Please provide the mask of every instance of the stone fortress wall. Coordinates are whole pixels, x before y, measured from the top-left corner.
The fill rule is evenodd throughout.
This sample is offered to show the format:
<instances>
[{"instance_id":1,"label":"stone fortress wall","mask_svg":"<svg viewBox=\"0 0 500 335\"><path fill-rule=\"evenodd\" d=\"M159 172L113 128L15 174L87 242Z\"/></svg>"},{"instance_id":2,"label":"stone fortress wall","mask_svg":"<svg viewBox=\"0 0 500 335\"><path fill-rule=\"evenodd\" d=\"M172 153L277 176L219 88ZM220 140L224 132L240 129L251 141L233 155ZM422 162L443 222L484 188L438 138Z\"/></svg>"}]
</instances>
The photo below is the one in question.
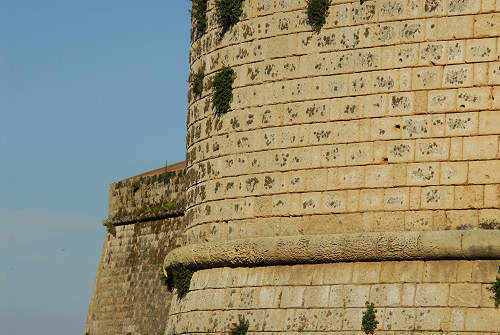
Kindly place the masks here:
<instances>
[{"instance_id":1,"label":"stone fortress wall","mask_svg":"<svg viewBox=\"0 0 500 335\"><path fill-rule=\"evenodd\" d=\"M205 90L200 98L189 93L187 162L178 196L183 198L182 224L170 224L171 218L162 211L161 242L150 243L134 270L142 291L138 294L124 288L131 282L124 274L131 272L125 256L133 227L151 222L143 241L150 241L156 223L149 216L117 218L116 259L108 255L114 237L107 236L87 324L87 334L152 334L164 331L165 335L227 333L242 314L250 321L250 334L361 334L361 319L366 300L376 304L379 334L497 334L500 329L500 309L496 308L487 289L495 279L500 263L500 2L494 0L372 0L360 5L359 0L333 0L327 22L318 35L312 32L305 14L306 0L245 0L242 19L222 37L215 21L214 0L208 1L208 30L200 39L193 39L190 53L191 73L205 69ZM157 276L158 259L149 267L148 252L165 256L164 268L181 263L195 269L189 292L181 299L165 290ZM231 111L216 117L211 101L210 79L225 65L235 70ZM123 205L137 208L140 196L116 199L111 191L110 219ZM118 297L129 300L117 305ZM157 198L166 193L158 188Z\"/></svg>"},{"instance_id":2,"label":"stone fortress wall","mask_svg":"<svg viewBox=\"0 0 500 335\"><path fill-rule=\"evenodd\" d=\"M204 66L208 79L225 64L237 72L231 111L218 119L210 106L211 90L206 90L202 99L192 99L189 106L187 155L189 180L186 211L190 219L187 233L190 241L220 240L264 236L382 231L469 229L498 229L500 220L500 167L499 152L500 64L497 51L500 31L500 15L494 1L462 0L376 0L360 5L358 1L333 1L326 24L319 35L312 33L305 14L306 1L245 1L244 18L220 40L213 16L214 1L209 1L209 32L192 43L191 58L192 73Z\"/></svg>"},{"instance_id":3,"label":"stone fortress wall","mask_svg":"<svg viewBox=\"0 0 500 335\"><path fill-rule=\"evenodd\" d=\"M230 112L217 117L210 102L212 91L207 88L199 99L190 93L187 145L186 237L189 245L167 255L165 266L181 263L202 269L194 273L190 292L181 300L173 299L165 335L227 333L242 314L249 320L251 334L312 333L359 334L366 300L376 304L379 333L390 334L480 333L497 334L500 329L500 311L494 308L487 286L494 281L500 264L500 155L499 146L500 124L500 3L488 0L410 0L332 1L327 22L318 35L312 32L305 15L306 0L245 1L242 19L221 38L214 14L214 1L209 1L208 32L191 42L191 73L205 69L205 88L219 69L229 65L236 72ZM332 234L340 234L336 245L326 245ZM415 260L407 254L407 249L415 250ZM325 258L320 248L333 252ZM334 260L350 261L306 264ZM428 236L436 238L426 246Z\"/></svg>"},{"instance_id":4,"label":"stone fortress wall","mask_svg":"<svg viewBox=\"0 0 500 335\"><path fill-rule=\"evenodd\" d=\"M168 316L172 294L168 289L161 269L164 257L171 250L184 245L185 218L183 214L184 200L184 186L185 172L182 165L180 170L169 172L170 181L166 184L162 179L163 168L147 176L139 176L111 184L109 190L109 218L110 228L107 229L93 294L87 319L85 334L92 335L163 334ZM166 210L156 209L167 203L173 204Z\"/></svg>"}]
</instances>

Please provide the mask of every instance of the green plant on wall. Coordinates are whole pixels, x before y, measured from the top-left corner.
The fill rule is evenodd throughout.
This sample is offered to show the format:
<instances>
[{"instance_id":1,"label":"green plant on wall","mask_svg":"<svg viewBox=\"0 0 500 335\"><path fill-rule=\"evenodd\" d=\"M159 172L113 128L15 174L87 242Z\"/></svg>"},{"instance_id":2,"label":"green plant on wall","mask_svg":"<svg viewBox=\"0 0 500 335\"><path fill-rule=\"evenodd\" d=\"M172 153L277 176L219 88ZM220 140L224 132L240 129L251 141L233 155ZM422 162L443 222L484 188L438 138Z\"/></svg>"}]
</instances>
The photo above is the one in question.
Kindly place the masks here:
<instances>
[{"instance_id":1,"label":"green plant on wall","mask_svg":"<svg viewBox=\"0 0 500 335\"><path fill-rule=\"evenodd\" d=\"M116 236L116 230L115 226L111 220L108 220L104 223L107 229L107 230L111 235Z\"/></svg>"},{"instance_id":2,"label":"green plant on wall","mask_svg":"<svg viewBox=\"0 0 500 335\"><path fill-rule=\"evenodd\" d=\"M203 82L205 75L202 67L197 72L192 75L192 79L191 82L193 90L194 95L200 97L203 91Z\"/></svg>"},{"instance_id":3,"label":"green plant on wall","mask_svg":"<svg viewBox=\"0 0 500 335\"><path fill-rule=\"evenodd\" d=\"M492 299L493 298L495 304L495 308L496 307L500 306L500 277L497 277L495 282L493 283L491 287L487 288L493 293ZM500 265L498 271L500 275Z\"/></svg>"},{"instance_id":4,"label":"green plant on wall","mask_svg":"<svg viewBox=\"0 0 500 335\"><path fill-rule=\"evenodd\" d=\"M242 5L244 0L217 0L215 4L216 14L218 23L222 26L224 32L239 22L240 16L242 15L243 11Z\"/></svg>"},{"instance_id":5,"label":"green plant on wall","mask_svg":"<svg viewBox=\"0 0 500 335\"><path fill-rule=\"evenodd\" d=\"M177 289L178 296L184 296L189 290L190 286L190 282L194 272L186 267L182 264L171 269L169 277L170 282L169 285L171 289Z\"/></svg>"},{"instance_id":6,"label":"green plant on wall","mask_svg":"<svg viewBox=\"0 0 500 335\"><path fill-rule=\"evenodd\" d=\"M362 327L361 327L365 334L374 334L375 329L377 328L378 322L376 319L376 311L374 308L374 304L367 301L365 304L366 305L366 309L363 313L362 322Z\"/></svg>"},{"instance_id":7,"label":"green plant on wall","mask_svg":"<svg viewBox=\"0 0 500 335\"><path fill-rule=\"evenodd\" d=\"M246 335L249 327L249 321L244 318L244 316L240 315L238 324L234 324L233 328L231 328L230 333L230 335Z\"/></svg>"},{"instance_id":8,"label":"green plant on wall","mask_svg":"<svg viewBox=\"0 0 500 335\"><path fill-rule=\"evenodd\" d=\"M308 22L316 33L319 33L321 29L326 22L326 19L329 13L328 8L329 10L330 4L330 0L307 0L307 12Z\"/></svg>"},{"instance_id":9,"label":"green plant on wall","mask_svg":"<svg viewBox=\"0 0 500 335\"><path fill-rule=\"evenodd\" d=\"M168 184L170 181L170 175L168 169L168 161L165 161L165 171L162 175L162 179L165 184Z\"/></svg>"},{"instance_id":10,"label":"green plant on wall","mask_svg":"<svg viewBox=\"0 0 500 335\"><path fill-rule=\"evenodd\" d=\"M215 108L216 114L221 115L227 113L230 107L231 102L233 97L232 89L232 85L234 81L234 69L227 67L223 67L214 77L212 83L212 87L214 91L212 98L212 102Z\"/></svg>"},{"instance_id":11,"label":"green plant on wall","mask_svg":"<svg viewBox=\"0 0 500 335\"><path fill-rule=\"evenodd\" d=\"M192 8L190 11L192 17L194 21L195 35L193 35L197 37L201 37L206 31L207 25L207 18L206 14L207 10L207 0L192 0Z\"/></svg>"}]
</instances>

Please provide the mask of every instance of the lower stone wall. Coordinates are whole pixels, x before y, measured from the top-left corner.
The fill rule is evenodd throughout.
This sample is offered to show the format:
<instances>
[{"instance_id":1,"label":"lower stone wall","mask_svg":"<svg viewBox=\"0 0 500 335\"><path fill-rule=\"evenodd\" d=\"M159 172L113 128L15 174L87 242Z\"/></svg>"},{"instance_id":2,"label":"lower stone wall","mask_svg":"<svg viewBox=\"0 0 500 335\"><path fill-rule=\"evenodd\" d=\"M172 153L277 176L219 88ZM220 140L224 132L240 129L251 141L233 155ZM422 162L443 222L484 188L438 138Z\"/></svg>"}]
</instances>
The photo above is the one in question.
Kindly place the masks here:
<instances>
[{"instance_id":1,"label":"lower stone wall","mask_svg":"<svg viewBox=\"0 0 500 335\"><path fill-rule=\"evenodd\" d=\"M180 334L227 333L238 320L239 315L244 315L250 324L249 333L267 334L307 332L313 334L361 334L362 315L366 301L373 302L377 311L378 333L391 335L402 334L433 334L437 332L449 334L497 334L500 329L500 308L495 308L488 288L497 276L500 260L476 261L418 261L342 263L244 268L217 268L197 271L192 278L190 292L180 300L176 297L172 298L165 335Z\"/></svg>"},{"instance_id":2,"label":"lower stone wall","mask_svg":"<svg viewBox=\"0 0 500 335\"><path fill-rule=\"evenodd\" d=\"M107 230L93 295L88 314L85 335L141 335L163 334L168 314L172 294L167 288L161 268L164 257L171 250L184 244L184 235L185 221L184 217L176 217L113 227L111 232Z\"/></svg>"}]
</instances>

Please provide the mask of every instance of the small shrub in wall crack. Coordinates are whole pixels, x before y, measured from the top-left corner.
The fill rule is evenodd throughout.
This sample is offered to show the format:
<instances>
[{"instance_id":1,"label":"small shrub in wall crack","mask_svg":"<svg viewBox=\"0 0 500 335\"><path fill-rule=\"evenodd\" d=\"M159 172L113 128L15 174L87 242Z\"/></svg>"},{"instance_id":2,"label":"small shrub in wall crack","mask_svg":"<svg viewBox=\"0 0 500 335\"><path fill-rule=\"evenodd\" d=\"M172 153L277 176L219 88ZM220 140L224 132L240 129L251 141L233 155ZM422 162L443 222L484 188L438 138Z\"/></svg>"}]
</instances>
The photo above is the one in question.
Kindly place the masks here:
<instances>
[{"instance_id":1,"label":"small shrub in wall crack","mask_svg":"<svg viewBox=\"0 0 500 335\"><path fill-rule=\"evenodd\" d=\"M491 287L488 288L493 294L492 298L494 299L495 307L496 307L500 306L500 277L497 277L496 280L497 281L493 283ZM499 267L499 275L500 273L500 265Z\"/></svg>"},{"instance_id":2,"label":"small shrub in wall crack","mask_svg":"<svg viewBox=\"0 0 500 335\"><path fill-rule=\"evenodd\" d=\"M376 328L377 328L378 322L376 319L376 311L374 308L374 304L367 301L365 304L366 305L366 309L363 313L362 322L362 329L365 333L366 334L371 334L373 335Z\"/></svg>"},{"instance_id":3,"label":"small shrub in wall crack","mask_svg":"<svg viewBox=\"0 0 500 335\"><path fill-rule=\"evenodd\" d=\"M308 22L316 33L319 33L321 29L326 22L326 19L329 13L329 8L331 3L330 0L307 0L307 12Z\"/></svg>"},{"instance_id":4,"label":"small shrub in wall crack","mask_svg":"<svg viewBox=\"0 0 500 335\"><path fill-rule=\"evenodd\" d=\"M249 327L249 321L244 318L245 317L240 315L239 318L239 323L234 325L232 329L230 331L230 335L246 335Z\"/></svg>"},{"instance_id":5,"label":"small shrub in wall crack","mask_svg":"<svg viewBox=\"0 0 500 335\"><path fill-rule=\"evenodd\" d=\"M171 275L171 285L169 285L172 289L175 288L179 296L184 296L189 290L190 286L190 282L194 271L187 268L182 264L175 267L170 271Z\"/></svg>"},{"instance_id":6,"label":"small shrub in wall crack","mask_svg":"<svg viewBox=\"0 0 500 335\"><path fill-rule=\"evenodd\" d=\"M233 97L232 89L232 85L234 81L234 69L227 67L225 67L218 72L214 77L212 81L212 87L214 91L212 98L212 102L215 108L216 114L221 115L227 113L230 107L231 102Z\"/></svg>"},{"instance_id":7,"label":"small shrub in wall crack","mask_svg":"<svg viewBox=\"0 0 500 335\"><path fill-rule=\"evenodd\" d=\"M238 23L241 15L242 15L243 11L242 5L244 0L217 0L215 4L216 14L219 25L222 26L224 32L228 30L237 23Z\"/></svg>"},{"instance_id":8,"label":"small shrub in wall crack","mask_svg":"<svg viewBox=\"0 0 500 335\"><path fill-rule=\"evenodd\" d=\"M205 76L204 72L202 68L200 68L197 72L192 75L192 79L191 81L194 95L199 97L202 95L203 89L203 80Z\"/></svg>"},{"instance_id":9,"label":"small shrub in wall crack","mask_svg":"<svg viewBox=\"0 0 500 335\"><path fill-rule=\"evenodd\" d=\"M206 32L207 24L207 18L206 14L207 10L207 0L192 0L192 8L190 11L191 15L194 20L193 24L195 29L193 37L194 36L198 38L202 36Z\"/></svg>"}]
</instances>

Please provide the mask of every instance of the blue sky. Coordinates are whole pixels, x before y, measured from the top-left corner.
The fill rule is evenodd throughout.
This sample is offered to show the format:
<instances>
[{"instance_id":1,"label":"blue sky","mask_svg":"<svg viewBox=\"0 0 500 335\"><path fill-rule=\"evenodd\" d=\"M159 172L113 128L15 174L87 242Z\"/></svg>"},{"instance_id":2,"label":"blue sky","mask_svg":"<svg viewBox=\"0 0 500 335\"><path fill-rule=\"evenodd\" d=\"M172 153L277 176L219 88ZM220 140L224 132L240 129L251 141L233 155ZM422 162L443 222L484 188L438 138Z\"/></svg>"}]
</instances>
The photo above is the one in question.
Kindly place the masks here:
<instances>
[{"instance_id":1,"label":"blue sky","mask_svg":"<svg viewBox=\"0 0 500 335\"><path fill-rule=\"evenodd\" d=\"M93 287L105 231L101 224L107 213L107 192L109 183L162 166L167 158L170 163L185 160L185 147L189 36L189 1L77 0L0 0L0 267L0 334L82 334Z\"/></svg>"}]
</instances>

